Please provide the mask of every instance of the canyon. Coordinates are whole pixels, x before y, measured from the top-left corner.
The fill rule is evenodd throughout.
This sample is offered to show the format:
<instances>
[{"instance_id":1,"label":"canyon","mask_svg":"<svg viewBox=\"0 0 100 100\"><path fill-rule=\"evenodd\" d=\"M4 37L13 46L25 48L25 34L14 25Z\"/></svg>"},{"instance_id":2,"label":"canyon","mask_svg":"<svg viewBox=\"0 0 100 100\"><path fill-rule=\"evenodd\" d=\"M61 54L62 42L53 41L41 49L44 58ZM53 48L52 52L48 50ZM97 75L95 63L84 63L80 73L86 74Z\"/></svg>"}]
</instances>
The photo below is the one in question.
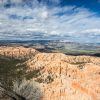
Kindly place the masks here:
<instances>
[{"instance_id":1,"label":"canyon","mask_svg":"<svg viewBox=\"0 0 100 100\"><path fill-rule=\"evenodd\" d=\"M40 53L36 55L34 55L36 56L26 62L27 66L29 66L29 70L40 70L41 75L33 80L42 80L41 84L40 84L43 91L44 96L41 98L44 100L99 100L100 98L100 62L100 58L93 57L87 56L68 56L64 54L58 53Z\"/></svg>"},{"instance_id":2,"label":"canyon","mask_svg":"<svg viewBox=\"0 0 100 100\"><path fill-rule=\"evenodd\" d=\"M34 78L34 74L33 77L31 75L31 80L35 81L38 83L43 95L38 99L41 100L100 100L100 58L98 57L82 55L78 56L74 56L66 55L62 53L50 53L40 52L36 50L33 48L28 48L20 46L18 47L6 47L2 46L1 48L0 46L0 55L3 56L10 57L14 59L24 59L26 60L22 63L20 64L23 64L27 66L27 68L26 72L28 73L32 73L36 72L37 75Z\"/></svg>"}]
</instances>

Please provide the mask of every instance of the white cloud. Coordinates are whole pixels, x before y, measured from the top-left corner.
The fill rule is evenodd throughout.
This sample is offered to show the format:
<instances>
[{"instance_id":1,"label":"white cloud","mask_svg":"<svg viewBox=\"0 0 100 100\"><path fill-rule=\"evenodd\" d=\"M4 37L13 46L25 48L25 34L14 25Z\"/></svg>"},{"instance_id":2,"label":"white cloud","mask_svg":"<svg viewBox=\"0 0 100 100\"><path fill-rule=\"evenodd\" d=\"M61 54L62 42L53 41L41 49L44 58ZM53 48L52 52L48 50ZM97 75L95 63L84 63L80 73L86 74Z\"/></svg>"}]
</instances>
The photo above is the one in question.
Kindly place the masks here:
<instances>
[{"instance_id":1,"label":"white cloud","mask_svg":"<svg viewBox=\"0 0 100 100\"><path fill-rule=\"evenodd\" d=\"M95 35L100 35L100 19L95 13L91 12L87 9L83 8L75 8L75 6L70 6L62 7L55 7L49 8L46 6L42 5L38 5L33 8L32 9L26 6L23 8L24 7L15 6L17 7L12 7L8 9L2 8L4 9L0 9L0 23L3 23L1 24L0 25L0 38L7 37L7 34L9 37L16 38L14 37L21 38L19 37L23 38L24 36L24 39L30 36L33 36L34 38L34 32L39 32L39 34L42 34L48 36L53 35L62 36L66 36L68 35L74 37L83 36L81 37L88 35L88 36ZM10 17L12 16L10 15L14 15L15 17L14 19ZM56 1L56 0L54 1L55 3ZM57 1L58 3L59 1L59 0ZM7 33L6 34L6 35L3 34ZM29 39L33 37L28 38Z\"/></svg>"},{"instance_id":2,"label":"white cloud","mask_svg":"<svg viewBox=\"0 0 100 100\"><path fill-rule=\"evenodd\" d=\"M13 3L22 3L23 0L10 0L12 4Z\"/></svg>"},{"instance_id":3,"label":"white cloud","mask_svg":"<svg viewBox=\"0 0 100 100\"><path fill-rule=\"evenodd\" d=\"M90 29L82 31L83 34L89 34L100 35L100 29L95 29L97 28L93 29Z\"/></svg>"}]
</instances>

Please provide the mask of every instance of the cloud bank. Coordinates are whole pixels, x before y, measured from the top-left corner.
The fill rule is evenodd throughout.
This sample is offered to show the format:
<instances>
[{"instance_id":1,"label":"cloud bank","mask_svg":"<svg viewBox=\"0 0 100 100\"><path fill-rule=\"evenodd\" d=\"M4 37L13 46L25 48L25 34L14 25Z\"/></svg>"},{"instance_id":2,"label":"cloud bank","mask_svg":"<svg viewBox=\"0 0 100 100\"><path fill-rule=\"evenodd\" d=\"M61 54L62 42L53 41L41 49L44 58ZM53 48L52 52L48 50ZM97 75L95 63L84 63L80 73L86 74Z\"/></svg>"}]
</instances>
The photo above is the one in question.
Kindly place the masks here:
<instances>
[{"instance_id":1,"label":"cloud bank","mask_svg":"<svg viewBox=\"0 0 100 100\"><path fill-rule=\"evenodd\" d=\"M96 13L92 12L85 8L81 7L80 8L75 6L65 6L61 7L60 4L60 0L30 0L30 3L29 0L4 0L4 2L1 2L0 0L0 41L2 38L2 40L6 39L7 40L23 40L42 39L62 39L71 41L82 42L95 42L100 43L100 18Z\"/></svg>"}]
</instances>

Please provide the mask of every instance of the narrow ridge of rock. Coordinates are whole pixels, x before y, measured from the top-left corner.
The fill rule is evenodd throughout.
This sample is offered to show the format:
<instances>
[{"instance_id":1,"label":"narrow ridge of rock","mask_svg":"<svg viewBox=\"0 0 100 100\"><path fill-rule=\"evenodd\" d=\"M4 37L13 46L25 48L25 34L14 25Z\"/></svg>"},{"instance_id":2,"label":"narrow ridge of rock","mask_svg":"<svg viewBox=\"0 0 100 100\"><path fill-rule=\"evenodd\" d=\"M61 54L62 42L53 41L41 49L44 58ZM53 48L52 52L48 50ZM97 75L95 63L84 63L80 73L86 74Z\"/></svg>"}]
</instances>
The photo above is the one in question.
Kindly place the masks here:
<instances>
[{"instance_id":1,"label":"narrow ridge of rock","mask_svg":"<svg viewBox=\"0 0 100 100\"><path fill-rule=\"evenodd\" d=\"M19 59L28 59L32 57L36 54L38 53L38 51L32 48L26 48L21 46L17 47L13 47L13 46L11 47L7 46L9 47L5 46L1 46L0 49L0 55L12 58Z\"/></svg>"}]
</instances>

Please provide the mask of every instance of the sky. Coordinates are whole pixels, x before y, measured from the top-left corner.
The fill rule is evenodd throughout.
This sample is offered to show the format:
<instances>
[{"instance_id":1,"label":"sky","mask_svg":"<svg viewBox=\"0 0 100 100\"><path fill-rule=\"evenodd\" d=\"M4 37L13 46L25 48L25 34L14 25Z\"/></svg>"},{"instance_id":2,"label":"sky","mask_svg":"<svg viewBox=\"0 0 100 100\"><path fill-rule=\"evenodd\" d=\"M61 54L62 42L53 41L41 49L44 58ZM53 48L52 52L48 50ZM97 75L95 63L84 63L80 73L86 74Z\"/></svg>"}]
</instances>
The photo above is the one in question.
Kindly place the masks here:
<instances>
[{"instance_id":1,"label":"sky","mask_svg":"<svg viewBox=\"0 0 100 100\"><path fill-rule=\"evenodd\" d=\"M41 40L47 39L52 40L63 40L75 42L79 42L86 43L84 42L91 43L100 43L100 0L0 0L0 40L36 40L34 39Z\"/></svg>"}]
</instances>

